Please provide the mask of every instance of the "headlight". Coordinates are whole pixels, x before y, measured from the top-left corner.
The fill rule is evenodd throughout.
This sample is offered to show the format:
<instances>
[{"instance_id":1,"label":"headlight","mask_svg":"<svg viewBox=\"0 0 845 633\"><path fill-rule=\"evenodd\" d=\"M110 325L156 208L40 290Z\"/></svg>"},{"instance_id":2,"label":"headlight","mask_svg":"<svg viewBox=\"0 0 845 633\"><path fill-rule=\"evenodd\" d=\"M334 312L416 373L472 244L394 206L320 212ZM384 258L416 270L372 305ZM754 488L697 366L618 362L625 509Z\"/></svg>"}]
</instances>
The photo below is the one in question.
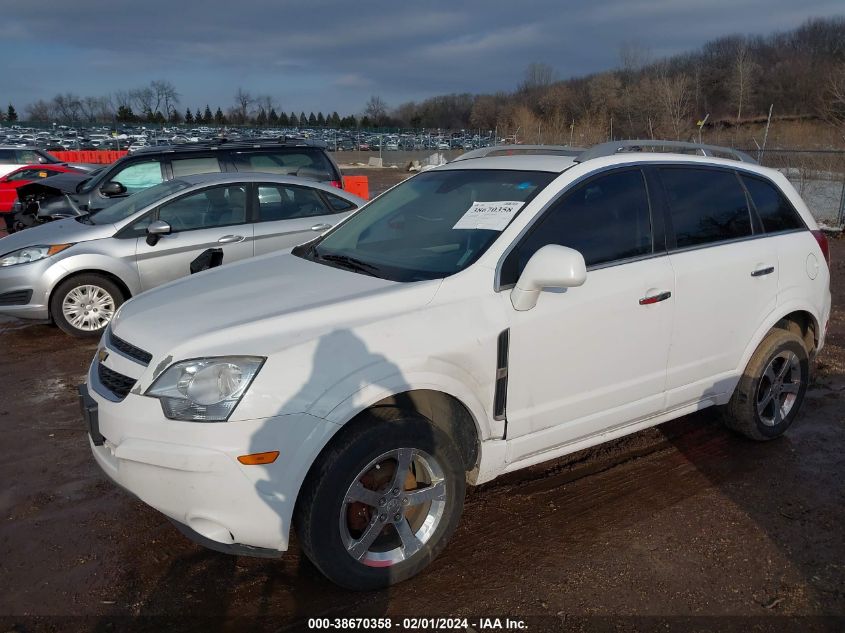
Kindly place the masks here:
<instances>
[{"instance_id":1,"label":"headlight","mask_svg":"<svg viewBox=\"0 0 845 633\"><path fill-rule=\"evenodd\" d=\"M33 262L52 256L72 246L72 244L59 244L57 245L41 245L26 247L6 254L0 257L0 267L4 267Z\"/></svg>"},{"instance_id":2,"label":"headlight","mask_svg":"<svg viewBox=\"0 0 845 633\"><path fill-rule=\"evenodd\" d=\"M240 400L264 362L264 357L226 357L204 358L175 363L162 373L144 395L159 398L165 417L175 420L215 422L226 420Z\"/></svg>"}]
</instances>

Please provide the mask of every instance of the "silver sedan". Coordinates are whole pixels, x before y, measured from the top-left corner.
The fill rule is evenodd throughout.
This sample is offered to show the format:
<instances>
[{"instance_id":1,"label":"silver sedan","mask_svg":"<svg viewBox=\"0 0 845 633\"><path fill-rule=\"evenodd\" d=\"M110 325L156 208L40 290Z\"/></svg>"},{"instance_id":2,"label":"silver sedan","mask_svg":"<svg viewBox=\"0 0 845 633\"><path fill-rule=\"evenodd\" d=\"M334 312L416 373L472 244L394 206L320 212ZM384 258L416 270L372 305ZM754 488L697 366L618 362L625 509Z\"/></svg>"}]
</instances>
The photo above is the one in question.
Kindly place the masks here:
<instances>
[{"instance_id":1,"label":"silver sedan","mask_svg":"<svg viewBox=\"0 0 845 633\"><path fill-rule=\"evenodd\" d=\"M52 322L73 336L97 336L123 302L141 292L190 274L211 257L224 264L290 248L320 235L366 202L361 198L328 185L289 176L256 173L198 174L169 181L131 196L97 213L41 225L0 239L0 314L26 319Z\"/></svg>"}]
</instances>

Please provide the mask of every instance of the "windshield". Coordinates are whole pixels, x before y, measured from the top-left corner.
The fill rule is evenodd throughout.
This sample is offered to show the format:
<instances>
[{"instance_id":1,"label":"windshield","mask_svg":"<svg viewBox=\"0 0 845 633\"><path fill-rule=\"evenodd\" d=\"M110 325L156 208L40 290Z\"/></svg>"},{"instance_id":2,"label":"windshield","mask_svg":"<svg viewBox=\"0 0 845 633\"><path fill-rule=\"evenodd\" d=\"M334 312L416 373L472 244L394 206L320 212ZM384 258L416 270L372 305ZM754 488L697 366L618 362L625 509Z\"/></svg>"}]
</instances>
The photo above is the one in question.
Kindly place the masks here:
<instances>
[{"instance_id":1,"label":"windshield","mask_svg":"<svg viewBox=\"0 0 845 633\"><path fill-rule=\"evenodd\" d=\"M172 180L138 192L123 199L111 206L85 217L91 223L97 225L117 223L133 215L144 208L169 195L188 187L190 183L180 180Z\"/></svg>"},{"instance_id":2,"label":"windshield","mask_svg":"<svg viewBox=\"0 0 845 633\"><path fill-rule=\"evenodd\" d=\"M464 269L481 256L525 205L531 199L558 175L547 172L504 170L443 170L419 174L376 199L332 232L293 253L313 260L396 281L413 281L442 278Z\"/></svg>"}]
</instances>

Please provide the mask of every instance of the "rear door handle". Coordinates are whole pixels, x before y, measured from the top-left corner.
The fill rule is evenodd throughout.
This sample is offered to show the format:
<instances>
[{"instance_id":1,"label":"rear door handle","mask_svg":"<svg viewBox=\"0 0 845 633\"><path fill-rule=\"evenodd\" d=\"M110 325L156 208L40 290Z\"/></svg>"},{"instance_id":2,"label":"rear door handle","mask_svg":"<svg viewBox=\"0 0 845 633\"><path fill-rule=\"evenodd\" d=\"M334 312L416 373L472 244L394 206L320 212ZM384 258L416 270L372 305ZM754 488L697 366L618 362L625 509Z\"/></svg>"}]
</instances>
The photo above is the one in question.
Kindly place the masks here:
<instances>
[{"instance_id":1,"label":"rear door handle","mask_svg":"<svg viewBox=\"0 0 845 633\"><path fill-rule=\"evenodd\" d=\"M751 276L754 277L764 276L773 273L775 269L773 266L768 266L770 267L760 268L755 270L751 272Z\"/></svg>"},{"instance_id":2,"label":"rear door handle","mask_svg":"<svg viewBox=\"0 0 845 633\"><path fill-rule=\"evenodd\" d=\"M217 242L222 244L231 243L241 242L245 239L244 236L238 235L227 235L218 239Z\"/></svg>"},{"instance_id":3,"label":"rear door handle","mask_svg":"<svg viewBox=\"0 0 845 633\"><path fill-rule=\"evenodd\" d=\"M334 225L327 223L323 223L319 224L316 224L311 227L312 232L313 231L324 231L330 229Z\"/></svg>"},{"instance_id":4,"label":"rear door handle","mask_svg":"<svg viewBox=\"0 0 845 633\"><path fill-rule=\"evenodd\" d=\"M647 296L640 299L639 302L640 305L648 305L664 301L671 297L671 291L666 291L658 294Z\"/></svg>"}]
</instances>

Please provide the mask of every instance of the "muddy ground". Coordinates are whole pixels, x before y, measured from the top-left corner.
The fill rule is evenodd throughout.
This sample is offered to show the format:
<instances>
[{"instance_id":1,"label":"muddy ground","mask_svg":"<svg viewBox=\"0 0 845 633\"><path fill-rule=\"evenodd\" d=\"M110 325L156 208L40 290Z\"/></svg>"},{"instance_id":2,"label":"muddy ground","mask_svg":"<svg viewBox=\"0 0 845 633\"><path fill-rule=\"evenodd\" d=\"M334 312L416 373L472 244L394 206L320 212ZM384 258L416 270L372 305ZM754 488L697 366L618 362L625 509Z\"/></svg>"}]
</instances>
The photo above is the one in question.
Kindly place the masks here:
<instances>
[{"instance_id":1,"label":"muddy ground","mask_svg":"<svg viewBox=\"0 0 845 633\"><path fill-rule=\"evenodd\" d=\"M462 523L444 554L417 578L378 594L349 593L328 583L301 555L295 542L282 560L237 558L205 550L182 537L162 516L109 484L92 460L76 403L75 385L82 381L96 343L72 340L53 327L0 320L0 631L55 630L300 630L312 616L390 615L400 630L402 616L468 616L473 630L482 630L478 617L523 618L530 630L843 630L845 624L845 409L845 240L832 242L834 307L828 340L800 418L784 438L760 445L726 431L711 409L559 461L548 463L470 491ZM397 180L401 174L368 171L373 191Z\"/></svg>"}]
</instances>

